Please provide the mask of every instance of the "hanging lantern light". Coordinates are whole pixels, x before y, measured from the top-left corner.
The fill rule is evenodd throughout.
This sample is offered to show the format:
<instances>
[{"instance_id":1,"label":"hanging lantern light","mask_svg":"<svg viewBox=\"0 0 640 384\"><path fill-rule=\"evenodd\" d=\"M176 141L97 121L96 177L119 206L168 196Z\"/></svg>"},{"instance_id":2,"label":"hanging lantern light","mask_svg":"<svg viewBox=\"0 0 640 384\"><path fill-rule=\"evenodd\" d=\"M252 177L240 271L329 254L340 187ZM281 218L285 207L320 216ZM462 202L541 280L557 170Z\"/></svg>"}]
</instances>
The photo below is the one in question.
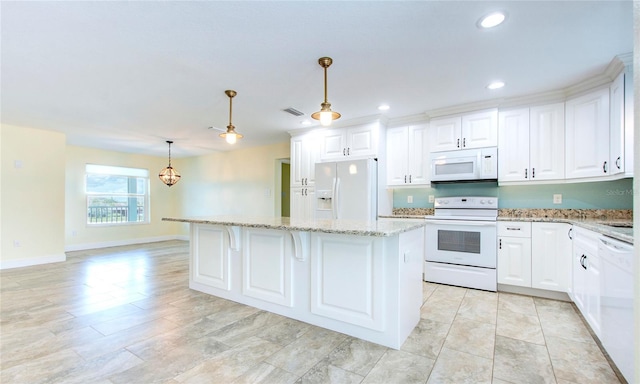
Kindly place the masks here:
<instances>
[{"instance_id":1,"label":"hanging lantern light","mask_svg":"<svg viewBox=\"0 0 640 384\"><path fill-rule=\"evenodd\" d=\"M237 92L233 90L226 90L225 93L229 98L229 124L226 132L220 134L219 136L225 139L227 143L232 144L236 143L237 139L243 138L243 135L236 132L234 127L232 123L232 98L237 95Z\"/></svg>"},{"instance_id":2,"label":"hanging lantern light","mask_svg":"<svg viewBox=\"0 0 640 384\"><path fill-rule=\"evenodd\" d=\"M170 187L175 184L180 180L181 176L171 165L171 145L174 141L166 141L169 146L169 161L168 166L159 173L159 177L161 181L165 184Z\"/></svg>"}]
</instances>

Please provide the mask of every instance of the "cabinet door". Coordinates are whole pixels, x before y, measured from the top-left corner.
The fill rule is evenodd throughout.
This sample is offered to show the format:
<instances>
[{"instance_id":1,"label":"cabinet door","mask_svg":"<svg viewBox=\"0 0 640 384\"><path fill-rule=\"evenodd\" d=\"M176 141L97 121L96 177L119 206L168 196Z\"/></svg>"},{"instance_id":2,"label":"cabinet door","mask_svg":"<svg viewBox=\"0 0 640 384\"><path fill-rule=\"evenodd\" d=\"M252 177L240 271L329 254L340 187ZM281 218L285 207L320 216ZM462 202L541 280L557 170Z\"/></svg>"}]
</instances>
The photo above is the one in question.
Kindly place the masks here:
<instances>
[{"instance_id":1,"label":"cabinet door","mask_svg":"<svg viewBox=\"0 0 640 384\"><path fill-rule=\"evenodd\" d=\"M242 228L243 245L242 250L242 295L255 298L264 301L290 307L293 303L292 274L292 261L293 255L291 234L287 231L277 231L272 229L252 228Z\"/></svg>"},{"instance_id":2,"label":"cabinet door","mask_svg":"<svg viewBox=\"0 0 640 384\"><path fill-rule=\"evenodd\" d=\"M573 246L572 271L572 279L573 277L572 287L573 301L584 316L587 306L587 299L586 297L588 289L587 284L587 275L586 270L582 265L583 256L589 253L575 240Z\"/></svg>"},{"instance_id":3,"label":"cabinet door","mask_svg":"<svg viewBox=\"0 0 640 384\"><path fill-rule=\"evenodd\" d=\"M566 101L566 170L565 174L567 179L603 176L608 175L610 170L609 157L609 89L605 88L580 97Z\"/></svg>"},{"instance_id":4,"label":"cabinet door","mask_svg":"<svg viewBox=\"0 0 640 384\"><path fill-rule=\"evenodd\" d=\"M430 179L429 153L427 140L428 132L428 125L426 124L409 127L408 134L408 172L410 176L409 181L412 184L429 184Z\"/></svg>"},{"instance_id":5,"label":"cabinet door","mask_svg":"<svg viewBox=\"0 0 640 384\"><path fill-rule=\"evenodd\" d=\"M229 237L228 233L223 226L217 226L196 224L192 224L191 236L192 252L192 256L190 272L192 281L210 287L219 288L228 291L231 289L231 279L229 241Z\"/></svg>"},{"instance_id":6,"label":"cabinet door","mask_svg":"<svg viewBox=\"0 0 640 384\"><path fill-rule=\"evenodd\" d=\"M431 152L435 152L459 149L461 148L461 126L462 122L461 117L448 117L442 118L432 119L429 124L429 139Z\"/></svg>"},{"instance_id":7,"label":"cabinet door","mask_svg":"<svg viewBox=\"0 0 640 384\"><path fill-rule=\"evenodd\" d=\"M346 156L367 157L377 156L377 151L379 139L379 131L377 123L374 123L361 126L348 128L346 134Z\"/></svg>"},{"instance_id":8,"label":"cabinet door","mask_svg":"<svg viewBox=\"0 0 640 384\"><path fill-rule=\"evenodd\" d=\"M477 112L462 116L461 125L462 123L462 143L461 148L478 148L494 146L498 146L498 114L496 109Z\"/></svg>"},{"instance_id":9,"label":"cabinet door","mask_svg":"<svg viewBox=\"0 0 640 384\"><path fill-rule=\"evenodd\" d=\"M323 160L330 159L340 159L346 156L346 129L332 129L325 131L322 137L322 142L321 157Z\"/></svg>"},{"instance_id":10,"label":"cabinet door","mask_svg":"<svg viewBox=\"0 0 640 384\"><path fill-rule=\"evenodd\" d=\"M564 179L565 171L565 126L564 103L556 103L556 104L534 107L530 108L530 133L529 137L530 143L530 180L557 180Z\"/></svg>"},{"instance_id":11,"label":"cabinet door","mask_svg":"<svg viewBox=\"0 0 640 384\"><path fill-rule=\"evenodd\" d=\"M527 287L531 287L531 238L500 237L498 241L497 279L498 283Z\"/></svg>"},{"instance_id":12,"label":"cabinet door","mask_svg":"<svg viewBox=\"0 0 640 384\"><path fill-rule=\"evenodd\" d=\"M307 173L308 161L307 154L304 147L305 145L305 136L298 136L296 137L292 137L291 142L291 150L290 154L291 162L291 177L290 182L291 186L302 186Z\"/></svg>"},{"instance_id":13,"label":"cabinet door","mask_svg":"<svg viewBox=\"0 0 640 384\"><path fill-rule=\"evenodd\" d=\"M601 321L600 290L600 262L597 253L588 254L584 262L587 267L586 274L586 283L587 292L586 290L587 309L584 315L595 334L600 337L601 333L601 329L600 325Z\"/></svg>"},{"instance_id":14,"label":"cabinet door","mask_svg":"<svg viewBox=\"0 0 640 384\"><path fill-rule=\"evenodd\" d=\"M534 222L532 225L532 270L531 274L532 278L532 288L536 288L563 292L567 292L569 288L569 279L571 267L571 259L572 243L569 237L569 232L571 225L563 223L554 223Z\"/></svg>"},{"instance_id":15,"label":"cabinet door","mask_svg":"<svg viewBox=\"0 0 640 384\"><path fill-rule=\"evenodd\" d=\"M310 309L312 313L362 327L382 331L385 327L383 302L388 291L384 289L384 258L383 239L379 237L337 235L317 232L312 232L311 237L310 280L311 286Z\"/></svg>"},{"instance_id":16,"label":"cabinet door","mask_svg":"<svg viewBox=\"0 0 640 384\"><path fill-rule=\"evenodd\" d=\"M409 172L408 167L408 159L407 155L408 151L409 135L409 131L408 127L400 127L396 128L387 129L387 185L404 185L406 181Z\"/></svg>"},{"instance_id":17,"label":"cabinet door","mask_svg":"<svg viewBox=\"0 0 640 384\"><path fill-rule=\"evenodd\" d=\"M500 112L499 115L499 137L498 175L499 181L522 181L529 180L530 175L529 164L529 108Z\"/></svg>"},{"instance_id":18,"label":"cabinet door","mask_svg":"<svg viewBox=\"0 0 640 384\"><path fill-rule=\"evenodd\" d=\"M624 96L625 92L624 83L624 78L625 74L621 73L612 84L610 88L610 164L611 174L625 173L625 133L625 122L624 118L625 110L625 103Z\"/></svg>"},{"instance_id":19,"label":"cabinet door","mask_svg":"<svg viewBox=\"0 0 640 384\"><path fill-rule=\"evenodd\" d=\"M291 188L290 203L290 218L298 220L309 220L315 218L315 192L314 188L300 187Z\"/></svg>"}]
</instances>

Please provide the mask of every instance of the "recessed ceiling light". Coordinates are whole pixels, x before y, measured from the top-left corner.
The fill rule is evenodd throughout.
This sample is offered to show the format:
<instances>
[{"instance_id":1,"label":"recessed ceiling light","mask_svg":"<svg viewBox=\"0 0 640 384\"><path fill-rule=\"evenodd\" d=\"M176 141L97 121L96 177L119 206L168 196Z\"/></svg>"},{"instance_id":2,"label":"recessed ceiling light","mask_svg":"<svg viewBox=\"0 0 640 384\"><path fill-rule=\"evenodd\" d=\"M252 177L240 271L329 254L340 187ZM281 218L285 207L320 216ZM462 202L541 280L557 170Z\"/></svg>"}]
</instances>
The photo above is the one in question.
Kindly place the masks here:
<instances>
[{"instance_id":1,"label":"recessed ceiling light","mask_svg":"<svg viewBox=\"0 0 640 384\"><path fill-rule=\"evenodd\" d=\"M311 125L311 121L307 120L304 120L300 122L302 125L306 126Z\"/></svg>"},{"instance_id":2,"label":"recessed ceiling light","mask_svg":"<svg viewBox=\"0 0 640 384\"><path fill-rule=\"evenodd\" d=\"M385 104L381 104L383 105L378 106L378 110L383 111L389 110L390 108L390 106Z\"/></svg>"},{"instance_id":3,"label":"recessed ceiling light","mask_svg":"<svg viewBox=\"0 0 640 384\"><path fill-rule=\"evenodd\" d=\"M501 81L494 81L487 85L486 89L487 88L491 90L499 89L505 86L505 83Z\"/></svg>"},{"instance_id":4,"label":"recessed ceiling light","mask_svg":"<svg viewBox=\"0 0 640 384\"><path fill-rule=\"evenodd\" d=\"M478 22L478 26L482 28L492 28L502 23L506 18L505 12L494 12L482 17Z\"/></svg>"}]
</instances>

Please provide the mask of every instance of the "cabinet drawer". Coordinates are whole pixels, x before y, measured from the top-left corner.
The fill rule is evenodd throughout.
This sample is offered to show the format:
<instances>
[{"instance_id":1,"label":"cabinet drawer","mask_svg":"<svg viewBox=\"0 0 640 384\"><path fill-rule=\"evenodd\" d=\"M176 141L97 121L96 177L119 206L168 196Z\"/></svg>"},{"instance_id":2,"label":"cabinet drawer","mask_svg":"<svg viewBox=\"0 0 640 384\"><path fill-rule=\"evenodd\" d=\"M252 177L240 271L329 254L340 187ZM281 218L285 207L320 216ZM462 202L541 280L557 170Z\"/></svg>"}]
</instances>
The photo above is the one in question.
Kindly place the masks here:
<instances>
[{"instance_id":1,"label":"cabinet drawer","mask_svg":"<svg viewBox=\"0 0 640 384\"><path fill-rule=\"evenodd\" d=\"M531 222L497 222L497 233L499 237L523 237L527 238L531 237Z\"/></svg>"}]
</instances>

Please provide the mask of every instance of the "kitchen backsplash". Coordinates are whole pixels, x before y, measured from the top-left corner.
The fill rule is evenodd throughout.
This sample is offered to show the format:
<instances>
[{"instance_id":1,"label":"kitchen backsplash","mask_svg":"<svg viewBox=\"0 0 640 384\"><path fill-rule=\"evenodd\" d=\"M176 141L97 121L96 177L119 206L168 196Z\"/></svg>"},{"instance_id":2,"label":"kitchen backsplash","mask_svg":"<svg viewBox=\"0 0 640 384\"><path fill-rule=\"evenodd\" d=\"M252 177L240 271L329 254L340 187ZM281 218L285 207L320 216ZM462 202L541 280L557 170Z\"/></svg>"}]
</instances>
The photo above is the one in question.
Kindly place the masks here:
<instances>
[{"instance_id":1,"label":"kitchen backsplash","mask_svg":"<svg viewBox=\"0 0 640 384\"><path fill-rule=\"evenodd\" d=\"M577 210L595 210L599 209L618 210L633 210L633 179L627 178L622 180L597 182L514 186L498 186L494 183L472 183L442 184L435 187L425 188L399 188L393 190L393 201L394 213L400 208L419 209L426 209L433 208L433 203L429 203L428 199L431 194L436 197L461 196L483 196L499 198L499 208L520 209L524 208L562 210L572 209ZM562 194L562 204L553 204L553 194ZM407 203L408 196L412 197L413 203Z\"/></svg>"}]
</instances>

